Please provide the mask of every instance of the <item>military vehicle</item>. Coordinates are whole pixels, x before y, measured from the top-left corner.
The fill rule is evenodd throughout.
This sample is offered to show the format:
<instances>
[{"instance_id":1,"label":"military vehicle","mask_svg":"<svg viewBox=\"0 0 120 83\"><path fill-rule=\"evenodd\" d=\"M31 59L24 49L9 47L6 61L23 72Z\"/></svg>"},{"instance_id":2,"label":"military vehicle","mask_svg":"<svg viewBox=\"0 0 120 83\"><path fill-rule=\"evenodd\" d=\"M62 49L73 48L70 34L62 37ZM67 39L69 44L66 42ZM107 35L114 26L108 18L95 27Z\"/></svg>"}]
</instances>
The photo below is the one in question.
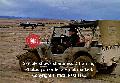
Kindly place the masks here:
<instances>
[{"instance_id":1,"label":"military vehicle","mask_svg":"<svg viewBox=\"0 0 120 83\"><path fill-rule=\"evenodd\" d=\"M29 48L26 44L26 47L23 49L28 51L27 52L23 54L19 55L17 55L17 59L19 60L20 67L22 71L32 71L32 69L36 69L36 71L41 71L42 73L41 69L46 69L43 71L49 71L50 73L49 69L54 69L50 71L59 71L55 68L62 70L60 69L63 69L71 73L71 72L77 76L75 77L81 77L90 78L94 77L97 72L100 73L108 74L112 73L116 66L120 57L120 38L117 38L118 37L120 37L118 34L119 34L120 30L120 25L119 27L120 22L118 21L105 20L89 21L84 21L84 20L80 22L73 22L68 25L59 27L53 27L53 32L49 41L49 42L41 44L41 45L33 49ZM84 38L84 32L89 33L83 30L89 29L90 32L92 32L92 40L89 45L85 45L83 46L79 45L75 47L66 45L69 40L69 36L68 32L69 28L76 28L80 37L80 38ZM99 34L95 37L97 33L96 33L98 30ZM113 42L112 43L110 39L112 39ZM99 27L99 30L96 29ZM117 37L115 38L111 38L113 37Z\"/></svg>"},{"instance_id":2,"label":"military vehicle","mask_svg":"<svg viewBox=\"0 0 120 83\"><path fill-rule=\"evenodd\" d=\"M30 27L31 25L32 29L33 29L37 27L38 26L43 26L44 28L45 24L41 23L31 23L27 22L25 23L20 23L20 26L23 27L24 30L26 27Z\"/></svg>"}]
</instances>

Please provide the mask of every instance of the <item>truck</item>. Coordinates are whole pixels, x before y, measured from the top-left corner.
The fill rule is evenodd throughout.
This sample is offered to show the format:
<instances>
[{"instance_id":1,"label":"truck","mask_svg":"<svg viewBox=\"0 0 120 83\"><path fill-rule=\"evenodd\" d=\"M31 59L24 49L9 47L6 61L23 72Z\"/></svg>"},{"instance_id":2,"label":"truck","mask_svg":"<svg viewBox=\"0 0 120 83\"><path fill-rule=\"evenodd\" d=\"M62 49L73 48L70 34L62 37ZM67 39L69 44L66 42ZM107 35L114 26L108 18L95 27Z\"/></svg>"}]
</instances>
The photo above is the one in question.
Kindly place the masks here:
<instances>
[{"instance_id":1,"label":"truck","mask_svg":"<svg viewBox=\"0 0 120 83\"><path fill-rule=\"evenodd\" d=\"M32 69L36 69L36 71L42 72L44 71L49 73L53 71L65 71L72 74L68 74L76 77L80 77L91 78L95 76L97 72L99 73L108 74L112 73L116 67L119 62L120 56L120 21L106 20L86 21L84 20L80 22L73 22L68 25L59 27L52 27L52 33L49 40L48 41L41 44L35 48L30 48L27 44L26 47L23 49L28 51L27 52L23 54L19 55L16 56L19 61L19 64L22 71L32 71ZM86 42L82 42L82 43L86 43L86 45L79 45L74 47L72 46L68 46L66 45L69 40L69 36L68 31L71 28L76 28L80 37L80 39L84 39L86 34L92 35L91 40L91 41L88 46Z\"/></svg>"}]
</instances>

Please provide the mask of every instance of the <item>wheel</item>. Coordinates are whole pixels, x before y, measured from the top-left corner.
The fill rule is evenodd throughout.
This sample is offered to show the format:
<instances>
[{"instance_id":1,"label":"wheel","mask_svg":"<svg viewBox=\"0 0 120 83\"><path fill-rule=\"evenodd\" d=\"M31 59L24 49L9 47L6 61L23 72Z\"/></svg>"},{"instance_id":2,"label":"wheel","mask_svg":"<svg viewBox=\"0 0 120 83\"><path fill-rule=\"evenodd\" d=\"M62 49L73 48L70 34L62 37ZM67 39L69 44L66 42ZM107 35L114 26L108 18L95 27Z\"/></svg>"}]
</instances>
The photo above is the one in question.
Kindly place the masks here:
<instances>
[{"instance_id":1,"label":"wheel","mask_svg":"<svg viewBox=\"0 0 120 83\"><path fill-rule=\"evenodd\" d=\"M32 31L34 28L34 26L32 26Z\"/></svg>"},{"instance_id":2,"label":"wheel","mask_svg":"<svg viewBox=\"0 0 120 83\"><path fill-rule=\"evenodd\" d=\"M114 63L110 66L101 66L101 68L97 69L98 71L98 73L105 74L109 74L113 72L117 65L118 64Z\"/></svg>"},{"instance_id":3,"label":"wheel","mask_svg":"<svg viewBox=\"0 0 120 83\"><path fill-rule=\"evenodd\" d=\"M89 56L84 56L86 55L82 56L81 56L77 58L74 62L75 63L74 68L75 68L75 72L77 75L76 76L78 77L91 78L95 76L96 72L96 66L93 61Z\"/></svg>"},{"instance_id":4,"label":"wheel","mask_svg":"<svg viewBox=\"0 0 120 83\"><path fill-rule=\"evenodd\" d=\"M23 27L24 30L26 27Z\"/></svg>"},{"instance_id":5,"label":"wheel","mask_svg":"<svg viewBox=\"0 0 120 83\"><path fill-rule=\"evenodd\" d=\"M39 70L39 59L35 54L31 52L26 52L28 53L24 53L22 57L19 61L19 64L22 71L32 71L33 67L35 71L36 70Z\"/></svg>"}]
</instances>

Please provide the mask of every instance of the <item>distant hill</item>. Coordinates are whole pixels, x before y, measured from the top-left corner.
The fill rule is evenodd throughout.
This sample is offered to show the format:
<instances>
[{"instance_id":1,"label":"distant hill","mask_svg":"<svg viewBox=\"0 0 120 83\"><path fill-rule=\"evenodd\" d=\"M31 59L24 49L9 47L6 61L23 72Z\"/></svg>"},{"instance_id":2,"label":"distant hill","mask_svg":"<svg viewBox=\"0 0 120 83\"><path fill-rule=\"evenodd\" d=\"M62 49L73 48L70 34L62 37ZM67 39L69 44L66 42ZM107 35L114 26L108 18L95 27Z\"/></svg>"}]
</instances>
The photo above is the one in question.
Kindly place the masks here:
<instances>
[{"instance_id":1,"label":"distant hill","mask_svg":"<svg viewBox=\"0 0 120 83\"><path fill-rule=\"evenodd\" d=\"M48 20L61 20L59 19L55 19L45 18L41 18L37 17L39 18L29 17L25 17L13 16L0 16L0 19L35 19Z\"/></svg>"},{"instance_id":2,"label":"distant hill","mask_svg":"<svg viewBox=\"0 0 120 83\"><path fill-rule=\"evenodd\" d=\"M0 16L0 18L12 19L16 19L23 18L25 17L21 17L11 16Z\"/></svg>"}]
</instances>

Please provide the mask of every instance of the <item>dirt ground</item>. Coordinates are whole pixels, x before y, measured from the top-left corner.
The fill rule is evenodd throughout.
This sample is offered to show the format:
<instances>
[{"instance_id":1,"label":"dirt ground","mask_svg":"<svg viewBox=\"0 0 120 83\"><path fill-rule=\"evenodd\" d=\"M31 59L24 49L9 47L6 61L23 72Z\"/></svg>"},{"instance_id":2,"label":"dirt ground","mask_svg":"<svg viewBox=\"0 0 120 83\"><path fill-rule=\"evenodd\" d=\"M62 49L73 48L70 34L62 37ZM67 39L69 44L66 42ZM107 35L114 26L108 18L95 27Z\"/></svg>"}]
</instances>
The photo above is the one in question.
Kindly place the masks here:
<instances>
[{"instance_id":1,"label":"dirt ground","mask_svg":"<svg viewBox=\"0 0 120 83\"><path fill-rule=\"evenodd\" d=\"M40 30L41 29L37 28L32 31L29 29L23 30L22 28L18 28L18 27L16 28L4 28L6 29L0 28L0 83L120 83L120 65L119 63L116 69L113 73L109 75L101 74L96 74L96 76L95 77L91 79L77 78L72 77L66 78L68 77L62 78L56 77L48 78L44 78L34 77L31 75L38 74L42 74L38 72L24 72L20 71L19 63L17 59L16 61L16 55L26 52L21 49L24 47L25 41L25 37L28 36L29 33L32 32L36 34L40 34Z\"/></svg>"}]
</instances>

